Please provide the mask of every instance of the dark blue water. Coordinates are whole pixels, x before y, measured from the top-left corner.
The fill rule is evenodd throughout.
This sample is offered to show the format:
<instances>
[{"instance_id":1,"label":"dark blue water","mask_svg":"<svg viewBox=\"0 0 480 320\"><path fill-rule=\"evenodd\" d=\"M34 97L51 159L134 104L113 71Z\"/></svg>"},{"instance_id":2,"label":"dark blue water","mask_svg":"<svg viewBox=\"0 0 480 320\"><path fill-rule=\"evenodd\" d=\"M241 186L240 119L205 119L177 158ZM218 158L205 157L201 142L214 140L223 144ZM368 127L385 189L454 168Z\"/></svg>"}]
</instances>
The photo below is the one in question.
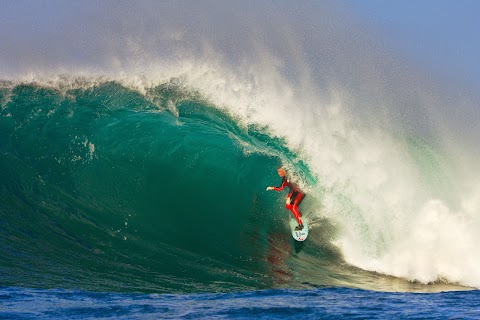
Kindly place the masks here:
<instances>
[{"instance_id":1,"label":"dark blue water","mask_svg":"<svg viewBox=\"0 0 480 320\"><path fill-rule=\"evenodd\" d=\"M228 293L193 294L185 295L163 294L134 294L102 293L68 290L43 290L12 288L2 288L0 292L0 319L97 319L101 318L124 319L339 319L478 319L480 315L480 291L448 292L431 294L425 293L391 293L342 288L322 288L298 291L294 290L274 290Z\"/></svg>"}]
</instances>

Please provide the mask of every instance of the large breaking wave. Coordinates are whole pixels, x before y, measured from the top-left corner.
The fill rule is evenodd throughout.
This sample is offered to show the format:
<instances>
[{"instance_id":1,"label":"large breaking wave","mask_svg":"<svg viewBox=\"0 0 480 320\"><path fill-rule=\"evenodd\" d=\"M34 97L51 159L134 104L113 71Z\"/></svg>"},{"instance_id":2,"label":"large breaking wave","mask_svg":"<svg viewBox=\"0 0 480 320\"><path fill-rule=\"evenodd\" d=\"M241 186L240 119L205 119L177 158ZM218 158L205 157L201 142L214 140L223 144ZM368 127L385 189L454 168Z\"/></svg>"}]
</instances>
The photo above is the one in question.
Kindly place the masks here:
<instances>
[{"instance_id":1,"label":"large breaking wave","mask_svg":"<svg viewBox=\"0 0 480 320\"><path fill-rule=\"evenodd\" d=\"M479 256L474 246L479 241L479 179L474 166L478 148L474 110L475 98L467 95L459 99L454 87L438 93L434 88L445 84L428 82L401 59L381 49L373 35L355 29L355 22L343 23L334 5L301 4L291 11L259 5L254 11L208 3L202 7L144 2L129 9L98 3L97 14L86 18L87 11L65 12L68 18L51 22L57 27L54 41L38 27L35 35L19 33L33 50L22 50L8 37L9 23L2 33L2 45L1 129L1 231L2 282L7 285L16 285L152 291L236 290L282 286L343 285L392 290L455 288L455 284L480 287ZM264 192L266 186L276 182L275 168L281 164L286 165L309 194L300 209L313 221L311 235L303 247L296 247L289 237L282 195ZM228 17L231 29L218 29L216 25ZM77 20L82 27L65 29ZM268 19L258 19L268 11Z\"/></svg>"}]
</instances>

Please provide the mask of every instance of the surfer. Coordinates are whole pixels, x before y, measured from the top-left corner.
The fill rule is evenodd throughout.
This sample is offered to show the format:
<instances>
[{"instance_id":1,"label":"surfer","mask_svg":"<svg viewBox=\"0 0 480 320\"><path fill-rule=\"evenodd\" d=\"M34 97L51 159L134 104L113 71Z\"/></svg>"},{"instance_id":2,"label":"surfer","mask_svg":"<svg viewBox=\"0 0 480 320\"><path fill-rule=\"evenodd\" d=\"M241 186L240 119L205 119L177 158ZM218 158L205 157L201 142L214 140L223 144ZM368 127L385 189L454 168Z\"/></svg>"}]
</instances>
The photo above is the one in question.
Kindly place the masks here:
<instances>
[{"instance_id":1,"label":"surfer","mask_svg":"<svg viewBox=\"0 0 480 320\"><path fill-rule=\"evenodd\" d=\"M282 178L282 182L280 187L275 187L271 186L267 187L266 191L273 190L278 191L282 191L285 187L289 187L289 192L286 198L286 208L291 211L298 223L298 225L294 230L302 230L304 227L301 218L301 214L298 209L298 207L305 196L305 194L299 190L297 186L291 182L286 176L286 171L281 166L277 170L278 175Z\"/></svg>"}]
</instances>

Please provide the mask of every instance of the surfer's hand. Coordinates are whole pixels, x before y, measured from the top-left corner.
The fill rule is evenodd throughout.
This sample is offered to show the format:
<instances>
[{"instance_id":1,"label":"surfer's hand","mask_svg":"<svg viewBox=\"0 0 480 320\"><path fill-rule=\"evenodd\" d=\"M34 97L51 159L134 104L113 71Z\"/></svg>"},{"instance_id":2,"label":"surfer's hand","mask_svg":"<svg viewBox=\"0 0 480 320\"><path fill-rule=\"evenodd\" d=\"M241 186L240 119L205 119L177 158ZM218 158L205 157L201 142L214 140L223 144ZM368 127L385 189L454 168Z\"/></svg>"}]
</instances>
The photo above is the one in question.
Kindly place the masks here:
<instances>
[{"instance_id":1,"label":"surfer's hand","mask_svg":"<svg viewBox=\"0 0 480 320\"><path fill-rule=\"evenodd\" d=\"M275 188L270 186L265 189L268 191L272 190Z\"/></svg>"}]
</instances>

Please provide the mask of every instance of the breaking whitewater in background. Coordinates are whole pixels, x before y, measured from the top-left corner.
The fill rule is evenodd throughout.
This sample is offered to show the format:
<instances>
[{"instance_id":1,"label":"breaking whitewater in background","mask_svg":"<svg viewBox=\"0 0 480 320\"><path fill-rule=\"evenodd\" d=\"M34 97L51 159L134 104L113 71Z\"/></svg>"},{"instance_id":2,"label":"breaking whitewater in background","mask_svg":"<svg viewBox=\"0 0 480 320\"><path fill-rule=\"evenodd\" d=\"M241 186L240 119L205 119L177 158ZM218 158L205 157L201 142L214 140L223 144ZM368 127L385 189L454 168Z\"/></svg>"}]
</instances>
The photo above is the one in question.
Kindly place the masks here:
<instances>
[{"instance_id":1,"label":"breaking whitewater in background","mask_svg":"<svg viewBox=\"0 0 480 320\"><path fill-rule=\"evenodd\" d=\"M10 14L0 33L0 107L0 197L0 274L2 287L55 288L93 291L159 293L230 292L272 288L301 289L328 286L390 291L419 291L466 290L480 287L480 254L476 247L480 240L480 178L475 164L478 157L478 97L450 83L433 81L384 46L371 33L335 5L303 3L290 8L280 5L256 4L254 10L247 4L201 3L96 3L92 6L54 2L35 2L21 8L7 3ZM311 224L310 238L302 245L294 244L289 233L283 195L265 192L265 186L280 183L275 168L284 164L309 194L300 208ZM17 289L5 289L2 296L15 296ZM14 17L23 14L31 20L16 23ZM50 292L60 300L65 292Z\"/></svg>"}]
</instances>

